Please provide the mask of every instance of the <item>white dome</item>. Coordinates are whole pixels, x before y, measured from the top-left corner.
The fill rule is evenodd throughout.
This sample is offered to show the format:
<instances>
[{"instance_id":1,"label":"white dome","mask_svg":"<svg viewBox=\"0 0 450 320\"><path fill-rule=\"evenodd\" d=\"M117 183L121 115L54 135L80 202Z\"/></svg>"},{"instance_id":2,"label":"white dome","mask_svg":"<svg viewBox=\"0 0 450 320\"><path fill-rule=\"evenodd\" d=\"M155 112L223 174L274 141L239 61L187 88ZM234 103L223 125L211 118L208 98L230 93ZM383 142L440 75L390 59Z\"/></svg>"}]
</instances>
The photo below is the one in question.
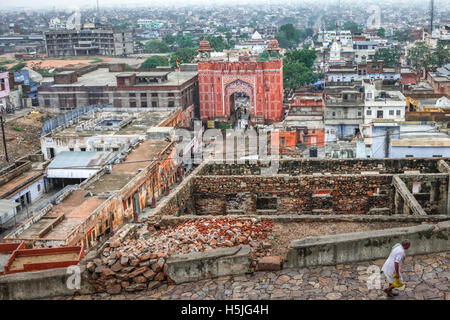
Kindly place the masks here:
<instances>
[{"instance_id":1,"label":"white dome","mask_svg":"<svg viewBox=\"0 0 450 320\"><path fill-rule=\"evenodd\" d=\"M254 40L261 40L262 38L262 36L256 31L255 30L254 34L253 34L251 39Z\"/></svg>"}]
</instances>

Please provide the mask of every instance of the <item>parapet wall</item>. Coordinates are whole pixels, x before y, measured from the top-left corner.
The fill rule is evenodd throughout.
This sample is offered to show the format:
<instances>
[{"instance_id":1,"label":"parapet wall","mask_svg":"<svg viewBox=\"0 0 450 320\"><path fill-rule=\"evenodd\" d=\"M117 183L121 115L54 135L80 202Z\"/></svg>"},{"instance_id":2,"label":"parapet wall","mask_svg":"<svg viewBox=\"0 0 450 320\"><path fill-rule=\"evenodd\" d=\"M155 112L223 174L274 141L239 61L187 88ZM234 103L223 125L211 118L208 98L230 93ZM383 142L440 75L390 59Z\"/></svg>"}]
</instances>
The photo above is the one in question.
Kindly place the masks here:
<instances>
[{"instance_id":1,"label":"parapet wall","mask_svg":"<svg viewBox=\"0 0 450 320\"><path fill-rule=\"evenodd\" d=\"M369 232L357 232L353 233L305 238L301 240L295 240L291 242L287 257L287 261L284 265L285 268L296 268L309 267L321 265L333 265L352 262L374 260L374 259L385 258L389 255L393 245L407 239L411 240L411 246L406 253L408 255L417 255L448 251L450 247L450 221L441 222L436 225L424 224L418 226L388 229Z\"/></svg>"}]
</instances>

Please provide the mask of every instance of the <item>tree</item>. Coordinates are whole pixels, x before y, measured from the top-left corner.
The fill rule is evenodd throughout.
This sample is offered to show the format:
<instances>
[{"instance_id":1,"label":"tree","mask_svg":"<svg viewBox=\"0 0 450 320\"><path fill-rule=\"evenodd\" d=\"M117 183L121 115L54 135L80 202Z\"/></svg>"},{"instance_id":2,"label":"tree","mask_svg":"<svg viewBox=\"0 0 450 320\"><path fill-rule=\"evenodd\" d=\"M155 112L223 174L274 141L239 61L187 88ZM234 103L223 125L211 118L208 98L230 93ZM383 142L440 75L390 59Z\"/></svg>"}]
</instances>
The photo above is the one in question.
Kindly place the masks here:
<instances>
[{"instance_id":1,"label":"tree","mask_svg":"<svg viewBox=\"0 0 450 320\"><path fill-rule=\"evenodd\" d=\"M249 37L248 33L244 33L239 36L241 39L248 39Z\"/></svg>"},{"instance_id":2,"label":"tree","mask_svg":"<svg viewBox=\"0 0 450 320\"><path fill-rule=\"evenodd\" d=\"M146 50L144 50L148 53L165 53L170 52L170 48L169 47L165 42L158 40L152 40L146 43Z\"/></svg>"},{"instance_id":3,"label":"tree","mask_svg":"<svg viewBox=\"0 0 450 320\"><path fill-rule=\"evenodd\" d=\"M148 58L141 64L140 69L148 69L155 68L159 66L169 66L169 62L167 58L163 56L152 56Z\"/></svg>"},{"instance_id":4,"label":"tree","mask_svg":"<svg viewBox=\"0 0 450 320\"><path fill-rule=\"evenodd\" d=\"M173 45L175 42L176 38L171 34L166 34L163 38L163 40L166 44L171 45Z\"/></svg>"},{"instance_id":5,"label":"tree","mask_svg":"<svg viewBox=\"0 0 450 320\"><path fill-rule=\"evenodd\" d=\"M170 65L175 68L177 67L177 58L179 59L180 63L191 63L197 55L197 49L191 48L181 48L171 55L170 61Z\"/></svg>"},{"instance_id":6,"label":"tree","mask_svg":"<svg viewBox=\"0 0 450 320\"><path fill-rule=\"evenodd\" d=\"M362 33L363 31L363 30L362 26L354 22L345 22L342 26L342 30L350 30L352 34L358 33Z\"/></svg>"},{"instance_id":7,"label":"tree","mask_svg":"<svg viewBox=\"0 0 450 320\"><path fill-rule=\"evenodd\" d=\"M302 38L303 34L302 31L294 27L293 24L286 24L281 26L275 36L279 43L280 47L285 48L295 48Z\"/></svg>"},{"instance_id":8,"label":"tree","mask_svg":"<svg viewBox=\"0 0 450 320\"><path fill-rule=\"evenodd\" d=\"M228 47L227 42L226 44L222 36L217 36L209 35L205 37L209 42L212 49L217 52L221 52Z\"/></svg>"},{"instance_id":9,"label":"tree","mask_svg":"<svg viewBox=\"0 0 450 320\"><path fill-rule=\"evenodd\" d=\"M190 33L185 34L187 35L179 34L175 37L175 41L177 48L191 48L195 46L195 45L192 34Z\"/></svg>"},{"instance_id":10,"label":"tree","mask_svg":"<svg viewBox=\"0 0 450 320\"><path fill-rule=\"evenodd\" d=\"M290 51L286 53L284 61L288 63L302 63L308 68L312 69L314 62L316 58L316 53L314 49L301 49L303 50L298 50Z\"/></svg>"},{"instance_id":11,"label":"tree","mask_svg":"<svg viewBox=\"0 0 450 320\"><path fill-rule=\"evenodd\" d=\"M437 67L441 67L445 65L450 62L450 52L449 48L445 46L442 42L439 42L435 50L433 51L432 56L433 64L437 66Z\"/></svg>"},{"instance_id":12,"label":"tree","mask_svg":"<svg viewBox=\"0 0 450 320\"><path fill-rule=\"evenodd\" d=\"M295 89L301 85L309 84L314 82L318 80L319 75L315 74L312 70L308 68L302 63L298 62L288 63L284 64L283 69L283 80L284 86L291 89Z\"/></svg>"},{"instance_id":13,"label":"tree","mask_svg":"<svg viewBox=\"0 0 450 320\"><path fill-rule=\"evenodd\" d=\"M433 57L431 48L424 42L417 42L409 51L408 60L414 69L418 72L433 65Z\"/></svg>"},{"instance_id":14,"label":"tree","mask_svg":"<svg viewBox=\"0 0 450 320\"><path fill-rule=\"evenodd\" d=\"M227 41L228 46L230 46L230 41L232 37L232 34L230 32L226 32L225 36Z\"/></svg>"},{"instance_id":15,"label":"tree","mask_svg":"<svg viewBox=\"0 0 450 320\"><path fill-rule=\"evenodd\" d=\"M304 49L300 50L296 50L287 52L283 61L283 80L284 84L287 88L296 89L298 86L313 83L319 79L319 75L313 72L313 68L314 62L316 58L316 53L314 49Z\"/></svg>"},{"instance_id":16,"label":"tree","mask_svg":"<svg viewBox=\"0 0 450 320\"><path fill-rule=\"evenodd\" d=\"M395 67L399 62L399 58L400 60L401 53L397 48L393 47L394 48L382 48L376 51L375 55L374 56L374 60L382 60L384 61L384 65L388 67Z\"/></svg>"},{"instance_id":17,"label":"tree","mask_svg":"<svg viewBox=\"0 0 450 320\"><path fill-rule=\"evenodd\" d=\"M386 37L385 36L385 34L386 30L382 27L380 27L377 32L377 35L382 38Z\"/></svg>"},{"instance_id":18,"label":"tree","mask_svg":"<svg viewBox=\"0 0 450 320\"><path fill-rule=\"evenodd\" d=\"M216 30L218 30L216 31L220 33L224 33L230 30L226 27L224 26L218 26Z\"/></svg>"}]
</instances>

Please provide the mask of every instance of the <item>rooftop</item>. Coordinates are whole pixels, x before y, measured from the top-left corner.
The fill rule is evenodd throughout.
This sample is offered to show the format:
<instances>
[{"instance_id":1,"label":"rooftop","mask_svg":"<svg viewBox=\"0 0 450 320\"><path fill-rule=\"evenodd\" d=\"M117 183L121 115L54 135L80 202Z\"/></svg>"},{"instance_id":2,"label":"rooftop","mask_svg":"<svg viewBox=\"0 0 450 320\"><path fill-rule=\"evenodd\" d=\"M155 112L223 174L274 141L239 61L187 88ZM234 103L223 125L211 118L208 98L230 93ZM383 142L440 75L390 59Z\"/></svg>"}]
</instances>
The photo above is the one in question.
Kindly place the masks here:
<instances>
[{"instance_id":1,"label":"rooftop","mask_svg":"<svg viewBox=\"0 0 450 320\"><path fill-rule=\"evenodd\" d=\"M188 81L197 75L197 72L188 72L190 71L182 72L128 72L124 73L122 72L109 72L109 68L100 68L94 71L89 72L79 77L76 82L69 84L53 84L52 87L80 87L84 86L91 87L103 87L108 86L113 87L117 86L116 76L122 77L123 76L129 76L136 73L136 76L151 76L158 77L167 75L168 79L167 81L160 83L153 83L137 84L134 86L143 86L147 87L156 86L175 86Z\"/></svg>"},{"instance_id":2,"label":"rooftop","mask_svg":"<svg viewBox=\"0 0 450 320\"><path fill-rule=\"evenodd\" d=\"M86 188L88 190L96 194L108 193L113 191L122 189L139 171L139 169L143 169L155 161L160 153L171 143L167 141L153 140L146 140L139 145L135 150L129 154L124 162L112 166L111 173L102 175L101 177Z\"/></svg>"}]
</instances>

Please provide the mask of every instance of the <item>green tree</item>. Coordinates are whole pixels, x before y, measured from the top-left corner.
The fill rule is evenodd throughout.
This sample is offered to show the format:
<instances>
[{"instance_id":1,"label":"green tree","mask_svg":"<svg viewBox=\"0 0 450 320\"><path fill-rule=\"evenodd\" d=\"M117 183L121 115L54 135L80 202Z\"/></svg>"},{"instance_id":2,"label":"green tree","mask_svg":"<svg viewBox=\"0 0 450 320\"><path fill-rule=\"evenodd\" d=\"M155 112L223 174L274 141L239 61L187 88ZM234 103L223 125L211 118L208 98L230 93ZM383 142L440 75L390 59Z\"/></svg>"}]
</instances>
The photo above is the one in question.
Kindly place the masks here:
<instances>
[{"instance_id":1,"label":"green tree","mask_svg":"<svg viewBox=\"0 0 450 320\"><path fill-rule=\"evenodd\" d=\"M199 49L195 48L183 48L179 49L171 55L170 61L170 65L175 68L177 67L177 58L179 59L180 63L191 63L197 55L198 51L197 50Z\"/></svg>"},{"instance_id":2,"label":"green tree","mask_svg":"<svg viewBox=\"0 0 450 320\"><path fill-rule=\"evenodd\" d=\"M380 27L377 32L377 35L382 38L386 37L385 36L385 34L386 30L382 27Z\"/></svg>"},{"instance_id":3,"label":"green tree","mask_svg":"<svg viewBox=\"0 0 450 320\"><path fill-rule=\"evenodd\" d=\"M226 32L225 36L227 41L228 46L230 46L230 42L232 38L232 34L230 32Z\"/></svg>"},{"instance_id":4,"label":"green tree","mask_svg":"<svg viewBox=\"0 0 450 320\"><path fill-rule=\"evenodd\" d=\"M302 31L296 28L295 28L293 24L286 24L281 26L275 36L279 43L280 47L289 49L291 48L295 48L303 37L303 35Z\"/></svg>"},{"instance_id":5,"label":"green tree","mask_svg":"<svg viewBox=\"0 0 450 320\"><path fill-rule=\"evenodd\" d=\"M238 36L242 39L248 39L249 37L248 33L244 33Z\"/></svg>"},{"instance_id":6,"label":"green tree","mask_svg":"<svg viewBox=\"0 0 450 320\"><path fill-rule=\"evenodd\" d=\"M286 88L296 89L298 86L312 83L318 80L320 75L313 72L313 68L314 62L316 58L316 53L314 49L304 49L300 50L296 50L287 52L283 61L283 81Z\"/></svg>"},{"instance_id":7,"label":"green tree","mask_svg":"<svg viewBox=\"0 0 450 320\"><path fill-rule=\"evenodd\" d=\"M433 57L431 48L424 42L417 42L409 51L408 60L413 68L418 72L433 65Z\"/></svg>"},{"instance_id":8,"label":"green tree","mask_svg":"<svg viewBox=\"0 0 450 320\"><path fill-rule=\"evenodd\" d=\"M151 40L146 43L146 50L144 50L148 53L165 53L170 52L170 48L169 47L164 41L156 40Z\"/></svg>"},{"instance_id":9,"label":"green tree","mask_svg":"<svg viewBox=\"0 0 450 320\"><path fill-rule=\"evenodd\" d=\"M224 33L230 30L226 27L224 26L218 26L216 30L218 30L216 31L220 33Z\"/></svg>"},{"instance_id":10,"label":"green tree","mask_svg":"<svg viewBox=\"0 0 450 320\"><path fill-rule=\"evenodd\" d=\"M354 22L348 22L350 21L346 22L342 25L342 30L350 30L352 34L359 33L363 32L363 27L360 25Z\"/></svg>"},{"instance_id":11,"label":"green tree","mask_svg":"<svg viewBox=\"0 0 450 320\"><path fill-rule=\"evenodd\" d=\"M179 34L175 37L175 41L177 48L191 48L195 46L195 43L193 39L193 35L190 33L185 34L187 35Z\"/></svg>"},{"instance_id":12,"label":"green tree","mask_svg":"<svg viewBox=\"0 0 450 320\"><path fill-rule=\"evenodd\" d=\"M167 58L163 56L152 56L148 58L141 64L140 69L148 69L155 68L159 66L169 66L169 62Z\"/></svg>"},{"instance_id":13,"label":"green tree","mask_svg":"<svg viewBox=\"0 0 450 320\"><path fill-rule=\"evenodd\" d=\"M433 51L432 56L433 64L437 66L437 67L441 67L445 65L450 62L450 53L449 48L445 46L442 42L439 42L435 50Z\"/></svg>"},{"instance_id":14,"label":"green tree","mask_svg":"<svg viewBox=\"0 0 450 320\"><path fill-rule=\"evenodd\" d=\"M382 60L384 61L384 65L388 67L395 67L399 62L399 58L400 60L401 53L397 48L393 47L394 48L382 48L376 51L375 55L374 56L374 60Z\"/></svg>"},{"instance_id":15,"label":"green tree","mask_svg":"<svg viewBox=\"0 0 450 320\"><path fill-rule=\"evenodd\" d=\"M166 34L163 38L163 40L166 44L171 45L173 45L175 43L176 39L172 34Z\"/></svg>"},{"instance_id":16,"label":"green tree","mask_svg":"<svg viewBox=\"0 0 450 320\"><path fill-rule=\"evenodd\" d=\"M283 69L283 83L286 88L295 89L299 87L300 85L304 85L312 83L316 81L319 77L319 75L315 74L311 69L307 67L302 63L298 62L288 63L284 64Z\"/></svg>"},{"instance_id":17,"label":"green tree","mask_svg":"<svg viewBox=\"0 0 450 320\"><path fill-rule=\"evenodd\" d=\"M317 56L315 50L313 49L301 49L303 50L298 50L290 51L286 53L284 61L287 63L303 63L307 68L312 69L315 60Z\"/></svg>"},{"instance_id":18,"label":"green tree","mask_svg":"<svg viewBox=\"0 0 450 320\"><path fill-rule=\"evenodd\" d=\"M224 40L222 36L217 36L209 35L205 37L209 42L212 49L217 52L221 52L228 47Z\"/></svg>"}]
</instances>

